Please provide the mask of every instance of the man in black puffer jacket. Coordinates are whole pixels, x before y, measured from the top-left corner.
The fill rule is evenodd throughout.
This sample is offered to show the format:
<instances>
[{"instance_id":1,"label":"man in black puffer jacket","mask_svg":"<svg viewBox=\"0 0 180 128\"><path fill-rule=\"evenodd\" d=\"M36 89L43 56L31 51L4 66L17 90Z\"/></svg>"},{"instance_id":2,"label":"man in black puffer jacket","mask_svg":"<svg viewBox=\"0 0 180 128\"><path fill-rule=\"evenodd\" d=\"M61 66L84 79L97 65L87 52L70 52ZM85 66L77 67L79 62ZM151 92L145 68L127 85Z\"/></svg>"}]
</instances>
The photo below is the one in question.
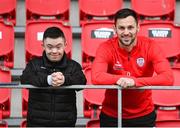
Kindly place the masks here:
<instances>
[{"instance_id":1,"label":"man in black puffer jacket","mask_svg":"<svg viewBox=\"0 0 180 128\"><path fill-rule=\"evenodd\" d=\"M51 89L51 88L63 86L76 85L86 85L86 79L82 71L81 65L73 60L67 58L65 51L66 42L64 34L59 28L55 27L51 27L46 29L43 36L43 47L44 51L42 57L35 58L30 61L27 65L21 77L21 84L30 84L34 86L41 87L36 89L29 89L28 111L27 118L27 126L29 127L33 126L34 127L66 127L66 126L70 127L74 127L76 122L77 117L76 98L76 94L75 90L69 89ZM50 89L40 89L44 87L50 87Z\"/></svg>"}]
</instances>

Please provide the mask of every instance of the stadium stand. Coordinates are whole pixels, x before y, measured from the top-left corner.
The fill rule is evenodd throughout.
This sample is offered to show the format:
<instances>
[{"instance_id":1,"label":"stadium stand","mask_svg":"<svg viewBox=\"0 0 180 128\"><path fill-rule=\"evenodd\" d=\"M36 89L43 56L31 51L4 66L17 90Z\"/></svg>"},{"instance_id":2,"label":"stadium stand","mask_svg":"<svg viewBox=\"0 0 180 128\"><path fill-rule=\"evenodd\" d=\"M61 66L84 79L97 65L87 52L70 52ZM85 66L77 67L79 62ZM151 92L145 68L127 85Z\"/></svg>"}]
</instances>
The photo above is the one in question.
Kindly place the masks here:
<instances>
[{"instance_id":1,"label":"stadium stand","mask_svg":"<svg viewBox=\"0 0 180 128\"><path fill-rule=\"evenodd\" d=\"M57 21L55 24L63 28L70 30L69 22L74 25L72 29L75 45L74 45L76 49L74 49L70 56L74 55L73 56L79 60L79 54L83 56L82 59L84 70L88 80L88 84L91 84L91 78L90 74L91 70L91 63L93 60L94 49L89 52L85 49L93 46L101 44L97 43L91 39L87 39L90 40L90 44L83 44L86 39L81 38L84 41L80 41L80 39L81 33L83 37L83 32L90 31L86 33L93 33L94 29L100 35L105 36L106 29L110 34L111 30L110 31L109 27L102 28L107 25L102 25L103 27L95 28L96 24L101 24L101 20L106 21L105 24L109 24L112 23L112 15L116 11L115 8L122 8L122 2L124 7L128 7L135 8L131 5L133 1L141 3L137 5L139 9L138 13L140 14L141 22L146 30L143 30L147 35L151 28L157 29L163 27L164 29L171 32L178 31L176 26L172 25L174 22L168 23L167 20L174 21L175 19L175 9L180 10L174 6L179 5L180 1L178 0L110 0L93 0L100 5L93 6L96 9L93 9L87 13L83 10L89 9L93 3L87 1L91 0L49 0L49 2L54 2L54 4L48 4L48 2L41 3L42 0L32 0L36 4L32 4L32 6L36 6L36 12L31 11L31 9L28 10L24 7L26 2L31 0L0 0L0 9L8 10L6 14L0 12L0 38L2 37L4 38L4 32L1 32L1 27L5 28L5 25L8 29L4 30L10 30L11 26L17 25L16 16L16 11L15 9L17 1L18 5L18 26L15 26L15 28L11 34L6 34L9 38L14 37L14 31L16 38L16 50L12 49L10 53L3 54L2 53L3 57L0 61L4 60L6 54L7 56L9 61L2 62L9 68L0 67L0 78L0 82L11 82L11 73L13 72L8 71L14 65L14 59L12 55L16 57L15 63L17 68L22 68L23 66L22 62L24 53L23 44L27 41L27 31L32 31L26 26L33 26L35 29L36 21L40 23L45 24L46 20L51 21L49 23L50 25L52 21ZM0 110L0 114L5 113L8 115L13 114L12 115L12 119L2 115L3 121L0 117L0 126L7 127L15 126L19 127L22 121L21 127L26 127L26 120L22 119L22 115L26 118L27 106L27 101L28 97L26 92L17 89L13 89L8 92L8 95L2 93L0 88L0 107L1 103L5 104L8 111L5 112L3 106L3 111ZM100 97L97 93L85 91L83 91L83 96L87 101L87 107L82 109L84 114L85 110L92 110L87 112L89 122L86 124L86 122L81 122L82 118L86 119L87 116L83 116L80 120L79 116L82 116L81 109L82 106L81 101L81 94L78 98L78 118L76 127L83 127L86 125L86 127L99 127L99 121L97 117L100 111L99 111L97 111L97 107L94 107L94 101L97 106L99 110L101 109L101 101L96 102L95 97ZM179 45L177 46L178 42L174 40L179 40L179 34L175 34L176 39L167 39L167 37L161 40L162 39L152 38L159 41L161 47L166 47L165 54L166 52L167 56L171 63L175 78L175 83L173 84L179 86L180 80L178 79L180 72L179 59L179 55L175 55L178 51ZM158 115L158 119L156 123L156 127L170 127L174 126L179 127L179 121L178 116L179 110L179 106L168 106L166 103L166 106L156 106L158 113L163 116ZM25 63L34 56L41 54L37 52L30 52L33 54L28 54L26 57ZM143 1L150 1L156 3L156 2L160 3L165 2L164 4L157 5L147 4L147 6L143 4ZM157 25L153 26L153 23L147 24L143 19L149 20L153 20L157 21ZM2 45L1 40L0 40L0 58L2 51L3 52L8 50L4 50L6 46ZM62 9L65 11L49 11L52 9L57 7L57 5ZM42 31L38 31L34 36L42 38ZM144 10L141 14L141 10L146 9L148 12L148 6L150 7L150 13L145 15ZM91 12L95 11L99 11L98 14L92 17ZM175 90L170 90L170 94L174 91L174 95L179 93ZM22 101L19 103L18 100L22 92ZM54 13L50 20L49 19L49 12ZM85 5L81 10L80 1ZM42 7L44 11L43 14L39 14L37 11L42 11ZM80 52L79 47L84 47L82 53ZM174 97L178 100L178 95L174 96L171 96L170 99ZM106 39L94 39L98 42ZM60 4L57 2L62 2L64 1L68 3ZM21 102L22 102L22 113L17 111L21 110ZM88 98L88 96L93 94L94 98L92 97ZM69 15L73 16L70 22ZM14 96L11 100L11 91ZM166 1L167 2L172 2L166 6ZM24 17L23 12L25 12L27 17ZM164 40L167 45L164 46L163 44ZM23 20L29 21L24 24ZM167 101L170 97L165 96ZM110 2L108 4L101 6L107 2ZM5 5L13 7L10 9ZM149 14L148 18L143 17ZM86 28L91 28L92 25L92 29L86 30ZM70 13L70 3L71 5L71 14ZM113 10L115 11L112 13L108 13ZM158 15L159 16L154 18L154 15ZM159 31L155 31L161 33L162 29ZM13 44L9 46L14 48ZM41 6L37 6L39 2ZM162 9L159 11L155 10L157 9ZM80 20L80 24L78 21L78 17ZM171 55L166 51L170 51ZM180 15L179 14L179 10L176 14ZM156 14L152 13L154 10ZM26 45L25 45L26 52L27 52ZM170 49L177 49L174 51ZM2 69L6 69L6 71L1 70ZM11 101L12 106L9 105ZM12 107L14 113L12 114ZM25 42L24 41L24 34L25 36ZM19 113L18 119L16 118ZM118 3L113 4L116 1ZM79 12L77 11L79 6ZM101 9L105 9L102 12ZM166 46L170 44L170 47ZM165 24L161 21L166 22ZM97 16L102 14L102 16ZM79 23L81 26L79 28ZM79 62L81 63L81 58ZM103 100L103 95L101 95ZM5 96L7 98L2 98ZM96 99L100 100L101 98ZM165 121L164 118L167 118ZM108 16L104 15L108 14ZM147 26L151 26L150 28ZM165 109L169 109L168 111ZM4 122L4 118L6 122ZM94 23L90 22L93 21ZM168 114L169 116L167 119Z\"/></svg>"},{"instance_id":2,"label":"stadium stand","mask_svg":"<svg viewBox=\"0 0 180 128\"><path fill-rule=\"evenodd\" d=\"M14 26L16 23L16 0L1 0L0 3L0 83L10 83L12 82L11 75L11 69L13 68L14 64ZM3 119L11 117L10 116L11 110L11 89L7 88L3 89L1 87L0 92L0 127L8 127L8 122L7 122Z\"/></svg>"}]
</instances>

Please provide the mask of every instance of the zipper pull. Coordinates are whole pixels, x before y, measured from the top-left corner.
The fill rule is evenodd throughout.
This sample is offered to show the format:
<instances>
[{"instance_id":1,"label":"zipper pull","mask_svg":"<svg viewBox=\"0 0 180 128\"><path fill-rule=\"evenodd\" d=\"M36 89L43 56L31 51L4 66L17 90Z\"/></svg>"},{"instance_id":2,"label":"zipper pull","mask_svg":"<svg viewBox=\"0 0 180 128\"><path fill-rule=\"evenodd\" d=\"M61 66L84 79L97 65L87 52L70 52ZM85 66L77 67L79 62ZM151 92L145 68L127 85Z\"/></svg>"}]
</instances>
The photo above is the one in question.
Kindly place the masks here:
<instances>
[{"instance_id":1,"label":"zipper pull","mask_svg":"<svg viewBox=\"0 0 180 128\"><path fill-rule=\"evenodd\" d=\"M127 76L131 76L131 73L129 72L126 73Z\"/></svg>"},{"instance_id":2,"label":"zipper pull","mask_svg":"<svg viewBox=\"0 0 180 128\"><path fill-rule=\"evenodd\" d=\"M130 54L132 53L128 52L128 61L130 61L131 54L130 56Z\"/></svg>"}]
</instances>

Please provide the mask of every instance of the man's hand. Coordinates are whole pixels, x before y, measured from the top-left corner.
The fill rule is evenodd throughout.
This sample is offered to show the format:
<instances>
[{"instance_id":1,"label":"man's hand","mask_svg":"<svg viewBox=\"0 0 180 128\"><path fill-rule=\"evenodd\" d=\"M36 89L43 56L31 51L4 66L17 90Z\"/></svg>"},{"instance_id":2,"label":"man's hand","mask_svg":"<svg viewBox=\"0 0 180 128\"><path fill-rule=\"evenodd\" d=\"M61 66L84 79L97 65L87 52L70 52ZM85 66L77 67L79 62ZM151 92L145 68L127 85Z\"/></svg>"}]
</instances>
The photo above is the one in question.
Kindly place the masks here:
<instances>
[{"instance_id":1,"label":"man's hand","mask_svg":"<svg viewBox=\"0 0 180 128\"><path fill-rule=\"evenodd\" d=\"M119 85L124 88L134 87L135 85L135 81L133 79L129 78L121 78L115 83L118 85Z\"/></svg>"},{"instance_id":2,"label":"man's hand","mask_svg":"<svg viewBox=\"0 0 180 128\"><path fill-rule=\"evenodd\" d=\"M51 74L52 78L52 86L61 86L63 83L64 85L65 79L64 75L60 72L55 72Z\"/></svg>"}]
</instances>

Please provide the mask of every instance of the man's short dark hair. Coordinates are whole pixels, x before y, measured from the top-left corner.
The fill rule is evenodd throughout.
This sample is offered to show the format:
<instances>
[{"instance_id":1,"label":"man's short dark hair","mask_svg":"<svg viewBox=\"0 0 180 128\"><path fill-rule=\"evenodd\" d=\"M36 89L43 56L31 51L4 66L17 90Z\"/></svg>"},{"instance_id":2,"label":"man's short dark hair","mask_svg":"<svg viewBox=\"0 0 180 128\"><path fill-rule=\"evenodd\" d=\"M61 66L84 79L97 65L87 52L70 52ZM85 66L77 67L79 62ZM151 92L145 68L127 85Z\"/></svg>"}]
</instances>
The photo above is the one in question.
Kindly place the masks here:
<instances>
[{"instance_id":1,"label":"man's short dark hair","mask_svg":"<svg viewBox=\"0 0 180 128\"><path fill-rule=\"evenodd\" d=\"M127 8L123 8L125 9L122 9L116 12L114 18L114 22L116 25L117 20L120 19L128 17L128 16L132 16L135 20L138 25L138 19L137 14L134 10Z\"/></svg>"},{"instance_id":2,"label":"man's short dark hair","mask_svg":"<svg viewBox=\"0 0 180 128\"><path fill-rule=\"evenodd\" d=\"M43 35L43 42L47 37L55 39L61 37L65 39L65 37L63 32L60 28L56 27L52 26L54 27L50 27L46 29Z\"/></svg>"}]
</instances>

